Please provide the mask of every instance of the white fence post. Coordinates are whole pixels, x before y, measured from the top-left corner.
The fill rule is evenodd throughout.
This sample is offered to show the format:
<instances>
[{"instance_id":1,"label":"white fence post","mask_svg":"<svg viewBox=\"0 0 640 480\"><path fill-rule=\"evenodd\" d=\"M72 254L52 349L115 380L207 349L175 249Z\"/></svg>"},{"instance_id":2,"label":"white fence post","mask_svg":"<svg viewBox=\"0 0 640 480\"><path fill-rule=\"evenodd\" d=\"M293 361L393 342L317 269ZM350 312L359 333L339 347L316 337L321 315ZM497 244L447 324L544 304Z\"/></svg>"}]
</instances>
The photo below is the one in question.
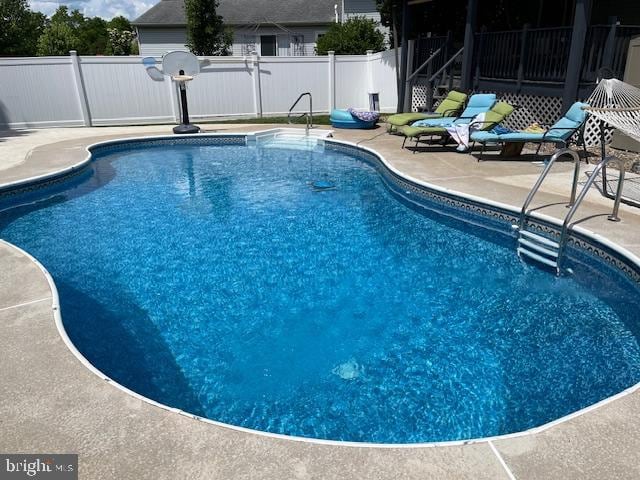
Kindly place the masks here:
<instances>
[{"instance_id":1,"label":"white fence post","mask_svg":"<svg viewBox=\"0 0 640 480\"><path fill-rule=\"evenodd\" d=\"M367 86L368 90L367 94L367 104L369 104L369 110L375 110L371 104L370 95L376 93L380 93L375 90L374 82L373 67L373 50L366 50L366 58L367 62L366 66L367 76Z\"/></svg>"},{"instance_id":2,"label":"white fence post","mask_svg":"<svg viewBox=\"0 0 640 480\"><path fill-rule=\"evenodd\" d=\"M86 93L82 79L77 51L73 50L69 51L71 62L74 75L74 81L83 121L85 126L91 126L91 120Z\"/></svg>"},{"instance_id":3,"label":"white fence post","mask_svg":"<svg viewBox=\"0 0 640 480\"><path fill-rule=\"evenodd\" d=\"M256 116L260 118L263 116L262 105L262 98L260 76L260 62L258 54L254 53L251 58L252 58L252 64L253 68L252 70L253 82L254 104L254 109Z\"/></svg>"},{"instance_id":4,"label":"white fence post","mask_svg":"<svg viewBox=\"0 0 640 480\"><path fill-rule=\"evenodd\" d=\"M328 83L329 111L330 112L335 109L336 104L335 100L336 96L335 91L335 51L328 51L328 65L329 69L328 73L329 79Z\"/></svg>"}]
</instances>

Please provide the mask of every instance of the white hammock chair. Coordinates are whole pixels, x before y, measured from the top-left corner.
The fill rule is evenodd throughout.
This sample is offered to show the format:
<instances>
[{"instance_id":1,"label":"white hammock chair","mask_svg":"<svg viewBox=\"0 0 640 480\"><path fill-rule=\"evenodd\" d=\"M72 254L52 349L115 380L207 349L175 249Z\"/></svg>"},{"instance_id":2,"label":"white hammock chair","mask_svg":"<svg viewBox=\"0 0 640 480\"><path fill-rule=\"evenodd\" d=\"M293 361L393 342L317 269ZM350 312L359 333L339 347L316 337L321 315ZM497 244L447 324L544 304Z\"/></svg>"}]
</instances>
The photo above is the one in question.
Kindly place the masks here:
<instances>
[{"instance_id":1,"label":"white hammock chair","mask_svg":"<svg viewBox=\"0 0 640 480\"><path fill-rule=\"evenodd\" d=\"M589 106L583 108L600 121L602 167L601 171L602 191L603 195L609 198L615 199L614 213L612 217L617 218L617 205L620 201L640 208L640 203L637 198L623 197L624 167L621 161L619 165L620 174L616 186L608 184L605 154L605 137L604 132L607 125L617 129L631 138L640 142L640 89L614 78L603 78L599 83L587 101ZM616 195L609 191L611 187L615 188Z\"/></svg>"},{"instance_id":2,"label":"white hammock chair","mask_svg":"<svg viewBox=\"0 0 640 480\"><path fill-rule=\"evenodd\" d=\"M589 106L585 108L591 115L605 123L619 130L635 140L640 141L640 89L614 78L601 80L587 101Z\"/></svg>"}]
</instances>

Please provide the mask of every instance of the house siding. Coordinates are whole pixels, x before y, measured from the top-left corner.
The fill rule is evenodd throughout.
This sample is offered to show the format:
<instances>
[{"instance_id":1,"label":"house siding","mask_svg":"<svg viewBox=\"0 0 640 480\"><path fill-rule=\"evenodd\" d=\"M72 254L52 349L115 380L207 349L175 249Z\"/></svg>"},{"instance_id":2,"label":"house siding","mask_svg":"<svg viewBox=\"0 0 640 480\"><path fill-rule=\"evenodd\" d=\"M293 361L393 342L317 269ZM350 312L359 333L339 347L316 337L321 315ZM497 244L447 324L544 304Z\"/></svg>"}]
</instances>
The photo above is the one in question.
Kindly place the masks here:
<instances>
[{"instance_id":1,"label":"house siding","mask_svg":"<svg viewBox=\"0 0 640 480\"><path fill-rule=\"evenodd\" d=\"M276 27L261 27L257 29L241 28L234 30L232 49L232 56L250 56L253 51L260 52L260 36L265 35L277 35L277 56L292 56L315 55L316 35L326 32L328 26L320 25L319 26L287 27L288 32ZM138 39L140 47L140 55L160 57L166 52L174 50L184 50L187 39L185 28L179 28L144 27L138 26Z\"/></svg>"},{"instance_id":2,"label":"house siding","mask_svg":"<svg viewBox=\"0 0 640 480\"><path fill-rule=\"evenodd\" d=\"M137 27L140 55L145 56L150 56L159 57L169 51L178 50L184 50L186 42L186 28L180 28L144 27Z\"/></svg>"}]
</instances>

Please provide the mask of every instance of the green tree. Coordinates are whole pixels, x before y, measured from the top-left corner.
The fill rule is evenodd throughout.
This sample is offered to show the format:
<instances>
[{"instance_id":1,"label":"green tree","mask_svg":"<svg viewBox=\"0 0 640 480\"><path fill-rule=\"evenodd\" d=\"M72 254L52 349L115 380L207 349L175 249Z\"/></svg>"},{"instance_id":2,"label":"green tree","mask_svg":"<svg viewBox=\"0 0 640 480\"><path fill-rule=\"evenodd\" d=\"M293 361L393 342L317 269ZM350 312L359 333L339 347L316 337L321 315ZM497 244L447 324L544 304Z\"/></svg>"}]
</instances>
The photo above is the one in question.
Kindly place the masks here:
<instances>
[{"instance_id":1,"label":"green tree","mask_svg":"<svg viewBox=\"0 0 640 480\"><path fill-rule=\"evenodd\" d=\"M352 17L344 23L334 23L324 35L318 39L316 50L319 55L326 55L328 51L335 51L336 54L353 55L360 55L365 54L367 50L380 51L384 50L384 36L377 28L379 24L373 20L362 17Z\"/></svg>"},{"instance_id":2,"label":"green tree","mask_svg":"<svg viewBox=\"0 0 640 480\"><path fill-rule=\"evenodd\" d=\"M45 30L38 40L37 53L40 56L53 56L68 55L69 50L77 50L79 42L77 37L71 27L64 23L60 23L52 22Z\"/></svg>"},{"instance_id":3,"label":"green tree","mask_svg":"<svg viewBox=\"0 0 640 480\"><path fill-rule=\"evenodd\" d=\"M218 0L186 0L185 5L187 21L187 46L195 55L214 55L218 56L229 55L232 41L232 32L224 27L223 18L215 12L218 6Z\"/></svg>"},{"instance_id":4,"label":"green tree","mask_svg":"<svg viewBox=\"0 0 640 480\"><path fill-rule=\"evenodd\" d=\"M112 28L108 28L110 50L112 55L130 55L135 37L135 33L130 31L122 31Z\"/></svg>"},{"instance_id":5,"label":"green tree","mask_svg":"<svg viewBox=\"0 0 640 480\"><path fill-rule=\"evenodd\" d=\"M79 43L78 52L82 55L104 55L108 53L108 41L107 22L103 19L99 17L86 18L80 27L77 32Z\"/></svg>"},{"instance_id":6,"label":"green tree","mask_svg":"<svg viewBox=\"0 0 640 480\"><path fill-rule=\"evenodd\" d=\"M27 0L0 0L0 56L32 56L36 54L37 50L38 39L45 28L47 21L45 16L40 13L32 12L29 8Z\"/></svg>"},{"instance_id":7,"label":"green tree","mask_svg":"<svg viewBox=\"0 0 640 480\"><path fill-rule=\"evenodd\" d=\"M111 29L115 29L121 31L129 31L133 32L134 30L129 20L123 16L117 16L108 21L107 27Z\"/></svg>"},{"instance_id":8,"label":"green tree","mask_svg":"<svg viewBox=\"0 0 640 480\"><path fill-rule=\"evenodd\" d=\"M136 34L129 20L122 16L115 17L106 24L109 38L108 50L108 54L113 55L126 55L137 54L138 47L136 39Z\"/></svg>"}]
</instances>

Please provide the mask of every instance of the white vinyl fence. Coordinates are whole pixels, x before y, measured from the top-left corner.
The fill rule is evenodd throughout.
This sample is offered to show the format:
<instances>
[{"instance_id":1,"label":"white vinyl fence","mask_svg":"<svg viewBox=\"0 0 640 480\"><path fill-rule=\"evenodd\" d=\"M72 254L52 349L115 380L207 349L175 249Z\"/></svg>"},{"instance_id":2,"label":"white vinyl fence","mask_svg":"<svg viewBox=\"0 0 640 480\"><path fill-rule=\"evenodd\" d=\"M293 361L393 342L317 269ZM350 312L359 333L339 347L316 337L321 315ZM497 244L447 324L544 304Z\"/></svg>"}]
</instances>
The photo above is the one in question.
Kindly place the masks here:
<instances>
[{"instance_id":1,"label":"white vinyl fence","mask_svg":"<svg viewBox=\"0 0 640 480\"><path fill-rule=\"evenodd\" d=\"M154 81L147 74L140 57L80 57L73 53L67 57L0 58L0 126L12 128L61 126L90 126L165 123L178 122L180 113L175 84L166 76L163 81ZM219 117L285 115L298 95L308 91L312 93L314 113L325 113L335 108L369 109L369 93L379 93L381 112L395 111L397 100L395 69L393 51L361 56L265 57L205 57L201 73L188 86L189 114L194 121ZM308 103L302 100L297 111L306 111Z\"/></svg>"}]
</instances>

